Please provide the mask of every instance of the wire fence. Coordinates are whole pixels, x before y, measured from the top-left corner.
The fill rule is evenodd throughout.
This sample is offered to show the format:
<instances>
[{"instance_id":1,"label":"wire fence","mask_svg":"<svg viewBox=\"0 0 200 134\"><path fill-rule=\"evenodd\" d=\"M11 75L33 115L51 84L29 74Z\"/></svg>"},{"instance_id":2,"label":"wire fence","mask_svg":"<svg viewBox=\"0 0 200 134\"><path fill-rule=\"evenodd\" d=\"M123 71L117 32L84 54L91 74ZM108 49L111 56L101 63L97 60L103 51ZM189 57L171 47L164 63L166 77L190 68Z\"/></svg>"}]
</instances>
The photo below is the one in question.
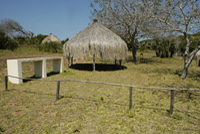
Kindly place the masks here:
<instances>
[{"instance_id":1,"label":"wire fence","mask_svg":"<svg viewBox=\"0 0 200 134\"><path fill-rule=\"evenodd\" d=\"M5 90L8 90L8 77L18 79L29 81L41 81L45 82L46 81L53 82L57 82L56 95L56 100L59 100L60 98L60 82L74 82L83 83L96 84L112 86L128 87L129 89L129 109L133 108L132 107L132 100L133 88L135 89L139 89L156 90L167 90L171 91L170 108L169 112L170 112L171 115L173 112L174 105L175 91L200 91L200 89L188 88L174 88L158 87L144 87L132 85L121 84L115 83L102 82L96 81L77 80L73 79L63 79L57 80L59 79L54 80L44 79L25 78L22 78L14 76L9 75L5 75Z\"/></svg>"}]
</instances>

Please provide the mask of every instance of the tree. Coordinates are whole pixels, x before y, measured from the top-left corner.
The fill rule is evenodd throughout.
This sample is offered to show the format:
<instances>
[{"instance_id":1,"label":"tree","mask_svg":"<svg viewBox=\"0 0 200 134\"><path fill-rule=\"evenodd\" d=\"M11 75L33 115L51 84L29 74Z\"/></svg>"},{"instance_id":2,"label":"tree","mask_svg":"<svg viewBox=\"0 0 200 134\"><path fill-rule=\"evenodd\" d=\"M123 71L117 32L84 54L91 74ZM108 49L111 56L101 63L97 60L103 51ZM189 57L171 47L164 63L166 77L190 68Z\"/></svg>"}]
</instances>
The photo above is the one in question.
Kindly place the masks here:
<instances>
[{"instance_id":1,"label":"tree","mask_svg":"<svg viewBox=\"0 0 200 134\"><path fill-rule=\"evenodd\" d=\"M6 35L5 33L0 31L0 49L8 49L13 51L14 50L18 47L18 45L16 41L7 36Z\"/></svg>"},{"instance_id":2,"label":"tree","mask_svg":"<svg viewBox=\"0 0 200 134\"><path fill-rule=\"evenodd\" d=\"M188 69L190 65L196 54L200 48L200 46L196 47L191 53L189 56L189 52L190 44L192 43L189 39L188 34L197 30L199 30L200 26L200 11L199 0L147 0L142 0L143 4L143 8L145 11L145 16L146 16L151 20L149 21L156 22L156 27L157 29L161 29L165 32L170 32L174 34L182 34L184 37L185 42L184 63L184 68L181 76L184 80L188 74Z\"/></svg>"},{"instance_id":3,"label":"tree","mask_svg":"<svg viewBox=\"0 0 200 134\"><path fill-rule=\"evenodd\" d=\"M157 58L158 57L162 57L160 58L169 57L173 57L173 55L175 51L175 43L173 39L167 38L158 38L153 40L152 40L151 44L151 48L154 50L155 50Z\"/></svg>"},{"instance_id":4,"label":"tree","mask_svg":"<svg viewBox=\"0 0 200 134\"><path fill-rule=\"evenodd\" d=\"M130 1L132 0L95 0L95 1L93 5L93 3L91 3L91 8L92 6L94 10L92 13L92 17L99 20L100 24L101 23L122 37L127 44L132 46L132 51L133 61L136 62L137 60L136 56L137 46L136 44L138 39L143 35L143 32L145 28L145 25L143 25L145 21L145 17L143 17L143 10L141 10L140 5L140 1L138 0ZM98 10L95 8L94 4L99 4L100 9Z\"/></svg>"},{"instance_id":5,"label":"tree","mask_svg":"<svg viewBox=\"0 0 200 134\"><path fill-rule=\"evenodd\" d=\"M3 19L5 20L1 20L0 25L0 31L4 32L5 34L13 38L16 37L14 38L23 37L29 38L33 37L34 34L33 33L29 31L25 31L21 25L17 22L15 20L9 19Z\"/></svg>"}]
</instances>

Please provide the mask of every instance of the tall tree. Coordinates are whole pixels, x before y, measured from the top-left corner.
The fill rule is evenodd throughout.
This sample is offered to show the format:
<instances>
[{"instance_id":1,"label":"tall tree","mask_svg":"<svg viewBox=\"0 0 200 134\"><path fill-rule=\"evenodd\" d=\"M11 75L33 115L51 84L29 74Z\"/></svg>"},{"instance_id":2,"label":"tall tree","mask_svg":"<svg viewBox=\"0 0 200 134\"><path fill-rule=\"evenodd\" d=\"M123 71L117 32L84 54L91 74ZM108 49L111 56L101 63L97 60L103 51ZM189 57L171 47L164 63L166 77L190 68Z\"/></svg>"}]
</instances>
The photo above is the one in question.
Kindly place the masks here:
<instances>
[{"instance_id":1,"label":"tall tree","mask_svg":"<svg viewBox=\"0 0 200 134\"><path fill-rule=\"evenodd\" d=\"M137 48L136 43L139 38L143 35L144 28L145 30L145 25L143 25L145 21L145 17L143 17L143 10L141 10L140 5L140 0L133 0L135 1L127 0L95 0L94 3L91 3L91 8L92 6L94 10L92 13L93 18L99 19L100 23L101 23L110 29L114 31L124 39L126 43L132 46L132 51L133 61L135 62L137 61L136 54ZM97 4L98 5L98 9L93 5Z\"/></svg>"},{"instance_id":2,"label":"tall tree","mask_svg":"<svg viewBox=\"0 0 200 134\"><path fill-rule=\"evenodd\" d=\"M196 47L189 56L189 49L191 42L188 37L189 32L190 33L195 32L200 29L200 7L199 5L200 1L198 0L147 0L142 0L143 4L143 8L145 11L145 15L146 17L147 15L150 20L150 21L155 22L156 26L154 25L157 29L161 29L166 32L172 32L176 34L180 34L184 35L185 43L184 64L184 68L181 76L184 80L188 74L188 69L190 65L196 54L200 48L200 46Z\"/></svg>"}]
</instances>

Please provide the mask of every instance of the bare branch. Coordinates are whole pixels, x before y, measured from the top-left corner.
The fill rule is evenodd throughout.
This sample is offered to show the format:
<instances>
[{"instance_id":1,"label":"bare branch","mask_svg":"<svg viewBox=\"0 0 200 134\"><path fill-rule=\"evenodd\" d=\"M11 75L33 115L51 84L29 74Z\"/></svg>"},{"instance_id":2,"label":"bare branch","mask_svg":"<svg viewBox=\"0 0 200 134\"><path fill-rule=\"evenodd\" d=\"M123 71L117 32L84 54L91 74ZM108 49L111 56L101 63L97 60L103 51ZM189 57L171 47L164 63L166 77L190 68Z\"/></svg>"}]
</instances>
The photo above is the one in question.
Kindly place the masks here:
<instances>
[{"instance_id":1,"label":"bare branch","mask_svg":"<svg viewBox=\"0 0 200 134\"><path fill-rule=\"evenodd\" d=\"M17 22L11 19L5 19L3 20L2 20L0 24L0 28L3 32L12 37L20 36L24 36L29 38L31 37L33 33L32 32L28 32L24 30L22 26Z\"/></svg>"}]
</instances>

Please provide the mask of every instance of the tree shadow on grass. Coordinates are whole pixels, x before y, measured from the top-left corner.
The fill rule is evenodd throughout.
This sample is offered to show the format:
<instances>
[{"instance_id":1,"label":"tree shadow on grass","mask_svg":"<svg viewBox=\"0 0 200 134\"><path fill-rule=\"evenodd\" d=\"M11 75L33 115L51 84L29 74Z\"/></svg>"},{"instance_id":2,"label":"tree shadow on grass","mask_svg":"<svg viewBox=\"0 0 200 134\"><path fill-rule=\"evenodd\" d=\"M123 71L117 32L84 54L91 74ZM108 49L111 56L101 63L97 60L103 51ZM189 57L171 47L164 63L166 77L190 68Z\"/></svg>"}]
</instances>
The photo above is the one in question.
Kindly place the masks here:
<instances>
[{"instance_id":1,"label":"tree shadow on grass","mask_svg":"<svg viewBox=\"0 0 200 134\"><path fill-rule=\"evenodd\" d=\"M162 62L161 58L154 57L150 58L147 58L145 57L141 59L140 57L137 57L137 62L135 64L150 64L151 65L156 64L157 65L163 63L163 60ZM126 61L129 62L133 62L134 64L133 60L134 59L130 56L129 55Z\"/></svg>"},{"instance_id":2,"label":"tree shadow on grass","mask_svg":"<svg viewBox=\"0 0 200 134\"><path fill-rule=\"evenodd\" d=\"M126 66L110 64L101 64L97 63L96 65L95 63L95 70L98 71L114 71L127 69L127 68ZM89 71L93 71L93 64L87 63L81 63L72 65L71 66L70 68L78 70Z\"/></svg>"}]
</instances>

